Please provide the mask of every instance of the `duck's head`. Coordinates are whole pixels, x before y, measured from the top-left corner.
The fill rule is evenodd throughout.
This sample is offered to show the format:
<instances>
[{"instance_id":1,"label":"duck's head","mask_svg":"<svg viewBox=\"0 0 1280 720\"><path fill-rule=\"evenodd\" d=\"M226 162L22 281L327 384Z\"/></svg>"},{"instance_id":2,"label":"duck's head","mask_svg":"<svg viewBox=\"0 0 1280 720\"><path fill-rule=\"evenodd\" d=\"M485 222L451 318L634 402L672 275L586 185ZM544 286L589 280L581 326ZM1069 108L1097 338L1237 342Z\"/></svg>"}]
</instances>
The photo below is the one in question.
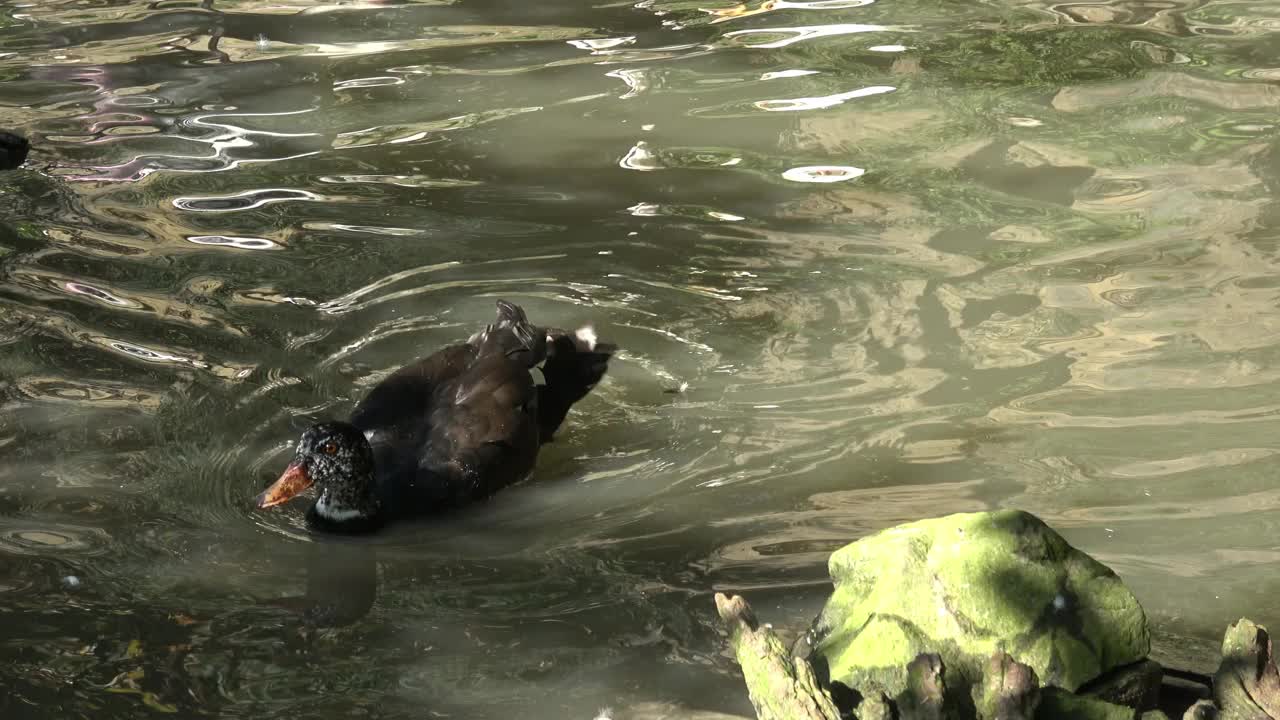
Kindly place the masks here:
<instances>
[{"instance_id":1,"label":"duck's head","mask_svg":"<svg viewBox=\"0 0 1280 720\"><path fill-rule=\"evenodd\" d=\"M327 530L354 532L364 531L377 524L380 507L374 484L374 463L372 450L366 436L354 426L340 422L327 422L310 426L302 435L297 445L294 457L280 477L257 498L258 508L269 508L283 503L315 485L319 496L308 513L308 522Z\"/></svg>"}]
</instances>

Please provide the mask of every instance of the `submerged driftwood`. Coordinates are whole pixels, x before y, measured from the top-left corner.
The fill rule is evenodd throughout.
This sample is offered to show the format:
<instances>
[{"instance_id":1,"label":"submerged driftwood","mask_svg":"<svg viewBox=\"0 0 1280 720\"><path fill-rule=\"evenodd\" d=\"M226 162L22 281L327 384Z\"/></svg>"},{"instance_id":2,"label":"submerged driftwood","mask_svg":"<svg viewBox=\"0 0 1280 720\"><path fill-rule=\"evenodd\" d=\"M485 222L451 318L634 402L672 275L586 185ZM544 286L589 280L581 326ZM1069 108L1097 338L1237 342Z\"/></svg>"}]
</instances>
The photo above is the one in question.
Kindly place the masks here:
<instances>
[{"instance_id":1,"label":"submerged driftwood","mask_svg":"<svg viewBox=\"0 0 1280 720\"><path fill-rule=\"evenodd\" d=\"M819 685L816 675L808 662L792 658L787 649L768 626L761 627L749 605L739 596L716 594L715 601L719 615L729 633L731 645L746 678L750 697L760 720L840 720L840 715L829 695Z\"/></svg>"},{"instance_id":2,"label":"submerged driftwood","mask_svg":"<svg viewBox=\"0 0 1280 720\"><path fill-rule=\"evenodd\" d=\"M952 720L973 716L982 720L1030 720L1037 717L1042 693L1035 671L999 650L987 661L982 685L974 687L971 708L948 696L944 664L937 654L922 654L907 666L908 685L892 699L879 690L864 693L853 714L858 720ZM752 703L760 720L840 720L843 716L827 691L821 687L813 667L806 659L793 657L769 626L761 626L743 597L716 594L716 607L742 669ZM1068 714L1050 716L1107 719L1118 716L1107 711L1112 708L1133 714L1133 710L1083 696L1053 697L1054 709Z\"/></svg>"},{"instance_id":3,"label":"submerged driftwood","mask_svg":"<svg viewBox=\"0 0 1280 720\"><path fill-rule=\"evenodd\" d=\"M963 701L948 689L945 664L937 654L921 654L904 669L908 680L902 692L891 697L878 687L862 694L855 708L838 708L808 660L792 656L769 626L761 626L744 598L717 593L716 604L743 672L753 704L761 720L837 720L850 717L863 720L1135 720L1280 720L1280 676L1267 630L1244 618L1231 626L1224 637L1221 664L1212 681L1212 698L1154 709L1163 672L1158 664L1146 659L1120 675L1077 692L1042 685L1034 670L1002 651L994 652L984 665L981 682L973 686L969 701Z\"/></svg>"},{"instance_id":4,"label":"submerged driftwood","mask_svg":"<svg viewBox=\"0 0 1280 720\"><path fill-rule=\"evenodd\" d=\"M1223 640L1221 664L1214 678L1214 699L1224 720L1280 720L1280 674L1277 670L1271 641L1266 629L1242 618L1229 627Z\"/></svg>"}]
</instances>

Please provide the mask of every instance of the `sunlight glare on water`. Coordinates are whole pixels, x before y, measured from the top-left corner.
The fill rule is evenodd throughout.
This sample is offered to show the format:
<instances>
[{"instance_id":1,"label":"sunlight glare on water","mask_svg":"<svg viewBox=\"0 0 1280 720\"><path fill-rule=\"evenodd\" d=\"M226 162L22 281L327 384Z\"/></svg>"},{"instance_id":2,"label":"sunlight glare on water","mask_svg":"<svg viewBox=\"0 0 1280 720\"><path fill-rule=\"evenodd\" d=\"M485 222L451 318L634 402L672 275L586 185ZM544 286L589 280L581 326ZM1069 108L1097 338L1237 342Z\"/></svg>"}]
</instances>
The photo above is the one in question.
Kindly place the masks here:
<instances>
[{"instance_id":1,"label":"sunlight glare on water","mask_svg":"<svg viewBox=\"0 0 1280 720\"><path fill-rule=\"evenodd\" d=\"M618 718L751 716L750 703L716 626L713 591L745 592L768 622L794 634L826 599L826 557L842 544L896 523L952 512L1016 506L1037 513L1126 578L1150 613L1158 659L1201 671L1225 624L1242 616L1275 622L1276 423L1280 361L1277 91L1273 46L1280 12L1269 3L842 0L571 2L567 0L62 0L0 3L0 125L34 141L27 165L0 178L0 716L133 718L153 711L265 718L448 717L588 718L605 706ZM489 322L497 297L520 302L535 321L568 328L587 322L624 351L539 461L535 479L469 511L350 544L314 542L298 507L263 513L250 506L311 417L340 416L390 371ZM344 619L342 627L307 631L298 607Z\"/></svg>"}]
</instances>

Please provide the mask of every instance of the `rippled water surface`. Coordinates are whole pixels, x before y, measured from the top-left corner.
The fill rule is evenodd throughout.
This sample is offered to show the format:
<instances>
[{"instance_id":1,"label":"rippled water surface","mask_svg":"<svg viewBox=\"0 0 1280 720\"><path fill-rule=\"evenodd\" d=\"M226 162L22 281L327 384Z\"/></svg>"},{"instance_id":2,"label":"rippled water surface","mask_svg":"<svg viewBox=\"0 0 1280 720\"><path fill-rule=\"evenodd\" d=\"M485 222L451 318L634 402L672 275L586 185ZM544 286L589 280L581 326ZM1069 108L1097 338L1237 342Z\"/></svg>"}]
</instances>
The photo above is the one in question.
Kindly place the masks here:
<instances>
[{"instance_id":1,"label":"rippled water surface","mask_svg":"<svg viewBox=\"0 0 1280 720\"><path fill-rule=\"evenodd\" d=\"M950 512L1014 506L1037 512L1126 577L1153 618L1159 658L1197 669L1229 620L1279 617L1280 207L1272 198L1280 173L1280 3L1202 0L1084 2L885 0L444 0L314 3L297 0L0 0L0 126L29 134L36 146L24 169L0 174L0 702L5 718L133 718L159 714L268 718L590 718L603 705L631 718L750 715L745 690L714 626L713 590L741 590L779 627L802 627L826 595L825 557L835 547L893 523ZM390 370L489 321L496 297L514 299L547 324L593 323L626 351L540 462L535 480L465 514L353 544L313 543L298 510L253 512L248 501L281 468L304 417L340 414ZM321 608L350 622L319 630L297 613Z\"/></svg>"}]
</instances>

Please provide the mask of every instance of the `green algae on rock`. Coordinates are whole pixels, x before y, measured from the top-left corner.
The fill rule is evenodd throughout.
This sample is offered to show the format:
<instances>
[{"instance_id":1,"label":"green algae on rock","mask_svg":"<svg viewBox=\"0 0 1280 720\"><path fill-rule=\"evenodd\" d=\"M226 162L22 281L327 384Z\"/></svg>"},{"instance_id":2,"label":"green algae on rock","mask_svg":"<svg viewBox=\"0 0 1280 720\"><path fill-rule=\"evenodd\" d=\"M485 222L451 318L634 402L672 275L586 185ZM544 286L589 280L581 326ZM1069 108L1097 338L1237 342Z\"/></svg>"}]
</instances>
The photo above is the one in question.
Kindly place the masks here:
<instances>
[{"instance_id":1,"label":"green algae on rock","mask_svg":"<svg viewBox=\"0 0 1280 720\"><path fill-rule=\"evenodd\" d=\"M1106 671L1145 659L1150 644L1145 615L1137 601L1112 570L1072 546L1039 519L1025 512L1008 510L947 516L890 528L835 551L828 564L836 588L810 633L814 660L827 668L830 680L855 689L874 682L895 695L907 686L907 666L922 653L938 653L946 666L948 685L965 692L982 678L984 665L997 650L1032 668L1043 685L1073 692Z\"/></svg>"}]
</instances>

